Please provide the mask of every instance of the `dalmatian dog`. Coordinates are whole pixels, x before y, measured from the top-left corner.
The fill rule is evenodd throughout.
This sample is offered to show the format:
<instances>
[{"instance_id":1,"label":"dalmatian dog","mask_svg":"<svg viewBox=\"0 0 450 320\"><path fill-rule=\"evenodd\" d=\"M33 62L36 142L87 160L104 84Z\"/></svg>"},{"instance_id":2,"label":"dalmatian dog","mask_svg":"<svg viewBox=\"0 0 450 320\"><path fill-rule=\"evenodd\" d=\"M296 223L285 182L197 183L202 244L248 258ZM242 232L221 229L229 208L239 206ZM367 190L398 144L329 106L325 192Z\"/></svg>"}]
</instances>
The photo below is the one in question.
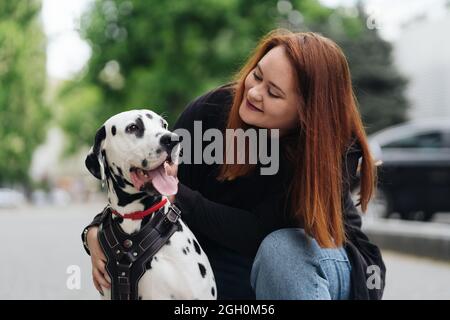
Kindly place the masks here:
<instances>
[{"instance_id":1,"label":"dalmatian dog","mask_svg":"<svg viewBox=\"0 0 450 320\"><path fill-rule=\"evenodd\" d=\"M140 220L123 219L123 215L146 210L170 195L177 194L178 179L170 174L178 160L181 147L177 135L169 131L167 121L153 111L147 110L133 110L120 113L107 120L96 133L94 144L87 157L85 163L88 169L97 179L101 179L107 186L108 201L111 208L121 215L112 216L119 224L122 231L128 234L136 233L147 223L152 222L153 214ZM139 299L199 299L203 300L216 299L217 291L213 272L208 259L194 235L182 220L182 213L178 222L182 225L161 248L145 266L145 271L138 283ZM103 288L103 299L111 299L110 289ZM165 214L170 204L168 200L163 208Z\"/></svg>"}]
</instances>

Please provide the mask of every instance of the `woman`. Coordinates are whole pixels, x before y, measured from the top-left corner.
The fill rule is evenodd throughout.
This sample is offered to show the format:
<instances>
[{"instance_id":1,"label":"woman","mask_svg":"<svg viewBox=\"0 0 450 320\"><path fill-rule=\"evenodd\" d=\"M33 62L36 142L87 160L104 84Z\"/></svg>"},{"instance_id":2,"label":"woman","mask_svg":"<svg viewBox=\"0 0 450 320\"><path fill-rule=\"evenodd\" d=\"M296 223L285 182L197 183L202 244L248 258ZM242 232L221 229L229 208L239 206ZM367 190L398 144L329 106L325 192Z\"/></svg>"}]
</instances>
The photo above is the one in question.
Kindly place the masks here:
<instances>
[{"instance_id":1,"label":"woman","mask_svg":"<svg viewBox=\"0 0 450 320\"><path fill-rule=\"evenodd\" d=\"M174 200L181 207L184 220L196 235L209 258L216 278L219 299L380 299L384 288L385 267L380 252L360 230L361 220L350 197L349 186L356 177L358 161L361 156L361 181L360 206L365 212L373 191L375 180L374 167L364 130L353 94L349 69L344 54L333 41L314 33L295 33L285 30L275 30L264 37L249 60L237 75L234 83L220 87L193 101L180 116L173 129L183 128L194 134L194 121L202 121L202 129L279 129L280 142L280 166L276 175L260 175L261 164L180 164L178 170L179 188ZM94 284L108 286L104 268L105 259L96 239L96 232L91 232L99 222L94 219L87 234L88 245L91 250Z\"/></svg>"}]
</instances>

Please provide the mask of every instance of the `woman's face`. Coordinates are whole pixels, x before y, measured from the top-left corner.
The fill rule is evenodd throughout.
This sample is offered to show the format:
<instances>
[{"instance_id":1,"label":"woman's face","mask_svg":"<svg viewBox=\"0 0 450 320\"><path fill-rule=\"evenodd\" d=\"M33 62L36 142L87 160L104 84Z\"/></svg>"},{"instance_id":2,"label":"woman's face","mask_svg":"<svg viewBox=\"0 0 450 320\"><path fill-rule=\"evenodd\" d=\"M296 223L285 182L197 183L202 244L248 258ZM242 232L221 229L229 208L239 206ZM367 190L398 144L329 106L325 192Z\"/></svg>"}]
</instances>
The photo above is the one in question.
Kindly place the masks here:
<instances>
[{"instance_id":1,"label":"woman's face","mask_svg":"<svg viewBox=\"0 0 450 320\"><path fill-rule=\"evenodd\" d=\"M282 46L277 46L272 49L260 60L255 69L253 69L245 79L245 89L243 99L239 109L239 114L242 120L247 124L263 128L275 128L280 129L280 137L298 125L298 114L299 96L295 87L294 70L289 61Z\"/></svg>"}]
</instances>

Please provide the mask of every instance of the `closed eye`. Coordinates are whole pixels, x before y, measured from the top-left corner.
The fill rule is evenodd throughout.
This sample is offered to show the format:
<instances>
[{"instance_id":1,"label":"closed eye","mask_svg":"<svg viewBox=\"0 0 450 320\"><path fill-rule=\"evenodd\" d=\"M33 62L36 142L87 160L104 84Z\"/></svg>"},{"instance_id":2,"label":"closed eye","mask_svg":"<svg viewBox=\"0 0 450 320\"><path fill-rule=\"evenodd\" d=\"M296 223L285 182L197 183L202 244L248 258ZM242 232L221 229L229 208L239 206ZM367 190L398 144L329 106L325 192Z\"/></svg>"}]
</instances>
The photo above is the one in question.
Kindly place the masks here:
<instances>
[{"instance_id":1,"label":"closed eye","mask_svg":"<svg viewBox=\"0 0 450 320\"><path fill-rule=\"evenodd\" d=\"M262 78L257 75L256 72L257 71L253 72L253 77L254 75L255 80L260 81L262 81Z\"/></svg>"},{"instance_id":2,"label":"closed eye","mask_svg":"<svg viewBox=\"0 0 450 320\"><path fill-rule=\"evenodd\" d=\"M257 75L255 70L253 73L253 75L255 80L259 82L260 81L262 81L262 78ZM269 90L268 91L269 96L273 97L274 98L280 98L280 97L274 94Z\"/></svg>"},{"instance_id":3,"label":"closed eye","mask_svg":"<svg viewBox=\"0 0 450 320\"><path fill-rule=\"evenodd\" d=\"M161 118L161 123L163 128L166 129L168 128L168 123L162 119Z\"/></svg>"}]
</instances>

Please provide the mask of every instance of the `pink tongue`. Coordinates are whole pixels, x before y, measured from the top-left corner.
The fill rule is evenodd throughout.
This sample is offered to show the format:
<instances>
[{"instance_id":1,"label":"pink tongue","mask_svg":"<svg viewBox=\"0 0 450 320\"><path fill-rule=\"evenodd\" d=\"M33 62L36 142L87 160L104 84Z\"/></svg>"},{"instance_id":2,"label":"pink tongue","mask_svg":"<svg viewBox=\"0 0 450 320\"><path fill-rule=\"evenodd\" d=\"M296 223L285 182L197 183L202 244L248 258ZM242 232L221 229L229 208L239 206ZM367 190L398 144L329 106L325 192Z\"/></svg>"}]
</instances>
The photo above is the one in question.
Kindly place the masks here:
<instances>
[{"instance_id":1,"label":"pink tongue","mask_svg":"<svg viewBox=\"0 0 450 320\"><path fill-rule=\"evenodd\" d=\"M148 182L151 181L156 190L163 195L173 195L177 193L178 187L178 179L175 177L167 175L164 166L161 166L156 169L148 172L148 178L139 175L134 172L131 173L131 179L133 184L137 190L140 190L143 185Z\"/></svg>"},{"instance_id":2,"label":"pink tongue","mask_svg":"<svg viewBox=\"0 0 450 320\"><path fill-rule=\"evenodd\" d=\"M149 172L149 177L152 178L152 183L155 188L163 195L173 195L177 193L178 187L178 179L175 177L167 175L163 166L161 166L154 170Z\"/></svg>"}]
</instances>

